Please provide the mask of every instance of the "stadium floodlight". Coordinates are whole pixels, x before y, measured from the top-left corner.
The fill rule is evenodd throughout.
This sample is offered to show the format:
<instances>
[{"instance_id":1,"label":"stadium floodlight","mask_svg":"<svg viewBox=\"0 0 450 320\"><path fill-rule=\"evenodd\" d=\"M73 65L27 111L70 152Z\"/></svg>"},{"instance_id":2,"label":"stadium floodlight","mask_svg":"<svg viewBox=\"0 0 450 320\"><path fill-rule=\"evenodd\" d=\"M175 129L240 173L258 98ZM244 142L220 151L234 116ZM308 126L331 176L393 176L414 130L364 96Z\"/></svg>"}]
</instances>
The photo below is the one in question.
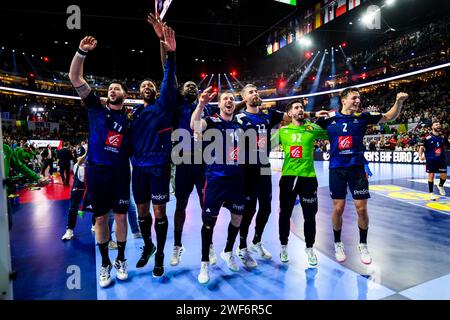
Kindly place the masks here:
<instances>
[{"instance_id":1,"label":"stadium floodlight","mask_svg":"<svg viewBox=\"0 0 450 320\"><path fill-rule=\"evenodd\" d=\"M361 17L361 23L366 26L369 26L375 18L376 14L377 13L371 12L369 13L367 13Z\"/></svg>"},{"instance_id":2,"label":"stadium floodlight","mask_svg":"<svg viewBox=\"0 0 450 320\"><path fill-rule=\"evenodd\" d=\"M386 2L385 2L387 6L391 6L395 4L395 0L386 0Z\"/></svg>"},{"instance_id":3,"label":"stadium floodlight","mask_svg":"<svg viewBox=\"0 0 450 320\"><path fill-rule=\"evenodd\" d=\"M299 41L300 45L306 47L310 47L312 44L312 40L308 37L301 37Z\"/></svg>"}]
</instances>

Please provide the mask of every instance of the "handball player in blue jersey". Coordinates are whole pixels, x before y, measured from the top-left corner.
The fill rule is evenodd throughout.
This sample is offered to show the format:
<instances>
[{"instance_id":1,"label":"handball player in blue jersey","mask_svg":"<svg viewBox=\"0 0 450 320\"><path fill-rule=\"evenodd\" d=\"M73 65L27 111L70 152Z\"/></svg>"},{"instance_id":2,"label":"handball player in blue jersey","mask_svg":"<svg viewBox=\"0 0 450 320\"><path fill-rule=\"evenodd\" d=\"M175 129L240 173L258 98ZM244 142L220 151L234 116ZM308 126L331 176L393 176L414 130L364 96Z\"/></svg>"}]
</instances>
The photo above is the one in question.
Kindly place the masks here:
<instances>
[{"instance_id":1,"label":"handball player in blue jersey","mask_svg":"<svg viewBox=\"0 0 450 320\"><path fill-rule=\"evenodd\" d=\"M446 196L444 185L447 178L447 168L445 154L445 150L450 144L449 137L442 137L442 125L438 119L433 119L431 129L432 129L431 133L426 135L420 142L419 155L421 160L426 160L426 171L428 174L428 183L430 196L430 200L434 201L437 199L433 192L435 173L440 173L440 181L438 186L439 194L443 196Z\"/></svg>"},{"instance_id":2,"label":"handball player in blue jersey","mask_svg":"<svg viewBox=\"0 0 450 320\"><path fill-rule=\"evenodd\" d=\"M156 96L157 92L155 84L150 80L144 80L140 85L140 93L145 103L135 106L132 112L132 128L130 138L131 142L132 184L133 194L138 210L138 219L141 232L144 242L144 246L141 257L135 267L140 268L146 265L149 259L156 251L154 268L152 273L154 277L161 277L164 273L164 248L167 236L168 224L166 213L166 204L169 200L171 137L173 121L173 115L176 99L175 70L175 54L176 44L174 31L161 22L157 16L149 15L149 21L155 28L161 31L161 44L167 53L162 84L161 85L159 97ZM151 237L152 217L150 213L150 201L152 202L155 218L155 227L157 242L157 247L153 243Z\"/></svg>"},{"instance_id":3,"label":"handball player in blue jersey","mask_svg":"<svg viewBox=\"0 0 450 320\"><path fill-rule=\"evenodd\" d=\"M366 160L364 156L365 147L363 142L363 138L369 125L388 122L396 119L400 113L403 103L409 96L405 93L398 93L394 104L387 113L383 114L376 112L367 112L359 113L361 98L358 88L347 88L341 92L340 97L342 108L337 112L330 112L328 117L318 119L316 123L327 130L330 142L329 186L331 198L333 199L333 207L332 220L334 235L335 256L338 262L343 262L346 258L343 242L341 240L341 233L347 188L351 191L358 216L358 224L360 236L358 247L361 261L365 264L370 264L372 260L367 245L367 237L369 221L367 209L367 199L370 198L368 181L365 169Z\"/></svg>"},{"instance_id":4,"label":"handball player in blue jersey","mask_svg":"<svg viewBox=\"0 0 450 320\"><path fill-rule=\"evenodd\" d=\"M201 118L203 110L208 103L215 97L216 93L211 93L211 86L200 95L199 102L191 117L191 127L196 135L203 136L204 141L208 135L212 140L215 147L211 152L210 159L208 153L210 145L205 147L204 155L206 164L206 180L203 195L202 217L203 225L201 230L202 248L201 268L198 277L200 283L209 282L210 248L213 236L213 231L221 206L227 208L231 214L231 220L228 227L228 233L226 245L220 255L230 270L235 271L240 270L233 255L233 246L238 233L244 209L243 174L242 165L240 164L241 150L239 146L239 140L243 133L239 124L233 120L233 113L235 109L235 98L233 92L225 91L219 97L219 104L220 114L216 116Z\"/></svg>"},{"instance_id":5,"label":"handball player in blue jersey","mask_svg":"<svg viewBox=\"0 0 450 320\"><path fill-rule=\"evenodd\" d=\"M87 54L97 46L97 39L87 36L81 40L79 48L74 57L70 66L69 77L78 94L82 99L88 110L89 130L89 146L86 163L86 180L88 196L91 200L95 219L95 235L102 259L99 281L100 287L107 287L111 282L110 272L112 267L108 254L108 245L110 237L110 231L108 225L108 214L112 209L116 225L116 235L118 247L118 254L113 266L117 269L117 278L125 281L128 277L127 264L124 256L127 234L127 212L129 204L130 191L129 187L130 181L130 168L129 164L130 150L130 142L129 135L131 123L124 110L124 101L127 95L127 88L119 82L113 81L108 87L108 97L106 105L102 105L100 99L92 90L83 77L83 65Z\"/></svg>"},{"instance_id":6,"label":"handball player in blue jersey","mask_svg":"<svg viewBox=\"0 0 450 320\"><path fill-rule=\"evenodd\" d=\"M200 205L202 205L203 189L205 182L205 165L202 158L202 142L194 140L193 132L190 126L191 116L197 105L199 92L197 84L192 81L187 81L183 86L177 100L174 116L174 133L175 145L173 150L172 157L176 161L175 184L176 207L174 217L174 242L173 253L170 261L170 265L175 266L179 264L182 255L185 249L181 241L183 228L186 216L186 209L190 195L195 187L200 201ZM216 106L207 105L203 110L202 118L215 114L218 110ZM216 258L212 245L211 244L211 252L210 261L215 264ZM197 155L198 161L194 160Z\"/></svg>"}]
</instances>

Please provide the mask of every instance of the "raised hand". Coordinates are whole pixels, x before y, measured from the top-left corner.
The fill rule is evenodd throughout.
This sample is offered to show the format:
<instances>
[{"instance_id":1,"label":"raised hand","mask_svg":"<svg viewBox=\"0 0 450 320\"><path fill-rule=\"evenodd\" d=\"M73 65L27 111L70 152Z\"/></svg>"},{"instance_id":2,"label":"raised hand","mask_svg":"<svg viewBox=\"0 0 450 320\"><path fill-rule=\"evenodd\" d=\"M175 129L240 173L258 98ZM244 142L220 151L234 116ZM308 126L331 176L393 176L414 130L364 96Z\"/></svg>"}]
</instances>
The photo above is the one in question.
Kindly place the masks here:
<instances>
[{"instance_id":1,"label":"raised hand","mask_svg":"<svg viewBox=\"0 0 450 320\"><path fill-rule=\"evenodd\" d=\"M97 41L94 37L90 36L86 36L86 37L82 39L80 43L79 48L85 51L90 51L96 48L97 44Z\"/></svg>"},{"instance_id":2,"label":"raised hand","mask_svg":"<svg viewBox=\"0 0 450 320\"><path fill-rule=\"evenodd\" d=\"M149 13L148 17L147 18L147 22L152 25L156 34L160 40L163 40L164 39L164 35L163 31L166 24L162 22L157 12L155 14Z\"/></svg>"},{"instance_id":3,"label":"raised hand","mask_svg":"<svg viewBox=\"0 0 450 320\"><path fill-rule=\"evenodd\" d=\"M210 86L202 92L199 98L199 105L203 106L203 107L205 106L215 98L217 94L217 92L210 93L212 89L212 86Z\"/></svg>"},{"instance_id":4,"label":"raised hand","mask_svg":"<svg viewBox=\"0 0 450 320\"><path fill-rule=\"evenodd\" d=\"M167 26L164 26L163 30L164 40L161 40L163 43L166 50L166 51L171 52L172 50L172 52L176 50L176 46L175 33L173 29Z\"/></svg>"},{"instance_id":5,"label":"raised hand","mask_svg":"<svg viewBox=\"0 0 450 320\"><path fill-rule=\"evenodd\" d=\"M408 97L408 94L403 92L399 92L401 93L398 93L396 97L396 101L401 102L399 103L403 103Z\"/></svg>"}]
</instances>

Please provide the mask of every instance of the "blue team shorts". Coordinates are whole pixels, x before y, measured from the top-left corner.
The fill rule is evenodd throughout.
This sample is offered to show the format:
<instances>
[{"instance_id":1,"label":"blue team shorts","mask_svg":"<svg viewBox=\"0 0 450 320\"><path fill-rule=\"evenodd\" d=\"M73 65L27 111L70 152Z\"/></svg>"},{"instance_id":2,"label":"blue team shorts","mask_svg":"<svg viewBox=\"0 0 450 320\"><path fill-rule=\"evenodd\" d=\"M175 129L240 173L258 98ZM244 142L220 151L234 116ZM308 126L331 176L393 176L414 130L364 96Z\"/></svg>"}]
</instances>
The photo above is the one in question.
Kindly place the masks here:
<instances>
[{"instance_id":1,"label":"blue team shorts","mask_svg":"<svg viewBox=\"0 0 450 320\"><path fill-rule=\"evenodd\" d=\"M330 195L332 199L345 199L347 192L347 186L348 186L352 194L353 199L357 200L361 200L370 198L369 187L367 175L365 171L364 166L352 166L350 167L346 167L329 169L329 181Z\"/></svg>"},{"instance_id":2,"label":"blue team shorts","mask_svg":"<svg viewBox=\"0 0 450 320\"><path fill-rule=\"evenodd\" d=\"M426 172L429 173L447 173L447 166L445 160L441 159L427 159L426 162Z\"/></svg>"},{"instance_id":3,"label":"blue team shorts","mask_svg":"<svg viewBox=\"0 0 450 320\"><path fill-rule=\"evenodd\" d=\"M128 166L118 167L102 166L90 164L86 166L86 178L85 178L88 196L91 201L94 214L95 217L103 216L111 210L115 213L126 214L129 206L130 192L130 167Z\"/></svg>"},{"instance_id":4,"label":"blue team shorts","mask_svg":"<svg viewBox=\"0 0 450 320\"><path fill-rule=\"evenodd\" d=\"M132 179L132 185L133 193L136 204L143 204L152 201L153 204L164 204L168 202L170 198L169 196L170 188L170 163L165 165L151 166L140 167L138 166L133 166Z\"/></svg>"},{"instance_id":5,"label":"blue team shorts","mask_svg":"<svg viewBox=\"0 0 450 320\"><path fill-rule=\"evenodd\" d=\"M217 177L211 177L206 179L203 195L203 213L212 216L218 216L220 209L222 206L226 208L232 213L238 215L242 215L244 211L245 205L244 182L242 177L236 177L221 176Z\"/></svg>"}]
</instances>

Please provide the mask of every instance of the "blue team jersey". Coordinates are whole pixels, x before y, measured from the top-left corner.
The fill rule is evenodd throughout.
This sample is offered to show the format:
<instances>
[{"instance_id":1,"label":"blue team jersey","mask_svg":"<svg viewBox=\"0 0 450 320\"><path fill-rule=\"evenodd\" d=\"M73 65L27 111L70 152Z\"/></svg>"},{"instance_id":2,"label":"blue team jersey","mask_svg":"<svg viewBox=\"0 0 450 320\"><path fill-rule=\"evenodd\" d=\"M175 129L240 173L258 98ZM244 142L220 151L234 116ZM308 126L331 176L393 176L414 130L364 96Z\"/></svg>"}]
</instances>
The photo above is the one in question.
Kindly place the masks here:
<instances>
[{"instance_id":1,"label":"blue team jersey","mask_svg":"<svg viewBox=\"0 0 450 320\"><path fill-rule=\"evenodd\" d=\"M363 140L368 125L373 124L377 124L380 120L383 114L376 112L372 112L356 113L352 115L344 115L338 112L331 112L327 118L319 118L316 123L324 129L326 129L330 140L330 163L329 168L334 168L347 167L357 165L364 166L367 162L364 157L365 147Z\"/></svg>"},{"instance_id":2,"label":"blue team jersey","mask_svg":"<svg viewBox=\"0 0 450 320\"><path fill-rule=\"evenodd\" d=\"M183 153L190 152L194 152L194 138L193 131L190 125L191 117L193 112L196 108L198 102L190 103L182 96L180 94L178 97L176 106L174 114L174 121L173 125L174 129L183 129L188 131L190 135L190 141L184 141L183 138L177 139L176 144L181 143ZM219 109L215 106L207 105L203 111L202 118L208 117L219 113Z\"/></svg>"},{"instance_id":3,"label":"blue team jersey","mask_svg":"<svg viewBox=\"0 0 450 320\"><path fill-rule=\"evenodd\" d=\"M269 155L271 150L271 132L272 128L280 123L283 119L284 113L274 109L270 108L266 111L260 111L256 114L250 113L246 111L242 111L235 116L235 121L239 123L245 131L251 129L255 130L256 136L256 141L247 141L246 148L246 162L253 158L252 157L257 159L257 165L270 165L270 163L264 163L263 159L269 159ZM262 158L261 153L265 154Z\"/></svg>"},{"instance_id":4,"label":"blue team jersey","mask_svg":"<svg viewBox=\"0 0 450 320\"><path fill-rule=\"evenodd\" d=\"M209 142L205 142L206 146L204 154L205 154L206 170L205 176L208 178L223 176L241 177L243 173L242 165L239 162L242 156L242 151L239 147L239 138L242 133L242 128L236 121L227 121L218 116L206 117L205 119L207 126L203 134L204 139L208 129L217 129L220 135L222 150L218 150L221 154L217 153L215 149L210 150L208 146ZM214 142L215 138L212 138L212 145Z\"/></svg>"},{"instance_id":5,"label":"blue team jersey","mask_svg":"<svg viewBox=\"0 0 450 320\"><path fill-rule=\"evenodd\" d=\"M87 97L82 101L87 105L89 125L89 145L87 158L86 160L88 164L107 166L129 166L130 146L129 132L131 123L128 118L124 109L119 111L113 110L108 107L101 104L100 98L91 91Z\"/></svg>"},{"instance_id":6,"label":"blue team jersey","mask_svg":"<svg viewBox=\"0 0 450 320\"><path fill-rule=\"evenodd\" d=\"M164 76L160 91L160 95L153 104L146 107L143 104L135 106L132 112L132 119L131 142L132 155L131 160L133 166L153 166L166 164L170 162L171 144L171 136L173 121L173 115L176 99L177 90L175 84L175 61L174 54L169 52L167 61L164 67Z\"/></svg>"},{"instance_id":7,"label":"blue team jersey","mask_svg":"<svg viewBox=\"0 0 450 320\"><path fill-rule=\"evenodd\" d=\"M429 134L424 137L421 141L420 145L424 146L425 148L425 156L426 160L444 160L445 162L445 152L444 147L448 145L448 138L446 142L446 140L440 136L436 136L432 134Z\"/></svg>"}]
</instances>

